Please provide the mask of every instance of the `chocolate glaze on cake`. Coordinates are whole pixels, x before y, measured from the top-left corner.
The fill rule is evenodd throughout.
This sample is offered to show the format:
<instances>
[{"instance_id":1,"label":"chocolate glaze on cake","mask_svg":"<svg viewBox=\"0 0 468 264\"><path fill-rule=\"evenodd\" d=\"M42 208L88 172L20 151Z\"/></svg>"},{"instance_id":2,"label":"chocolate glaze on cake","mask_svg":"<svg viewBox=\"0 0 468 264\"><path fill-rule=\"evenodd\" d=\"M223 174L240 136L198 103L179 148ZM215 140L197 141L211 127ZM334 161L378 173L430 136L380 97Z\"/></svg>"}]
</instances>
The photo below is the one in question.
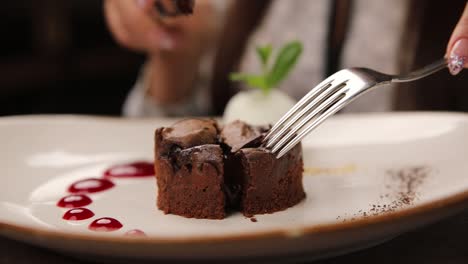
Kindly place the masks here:
<instances>
[{"instance_id":1,"label":"chocolate glaze on cake","mask_svg":"<svg viewBox=\"0 0 468 264\"><path fill-rule=\"evenodd\" d=\"M270 128L258 126L256 127L248 125L244 122L238 120L224 126L220 133L220 138L222 143L226 144L230 148L232 153L234 153L243 148L250 147L259 146L264 135L268 130Z\"/></svg>"},{"instance_id":2,"label":"chocolate glaze on cake","mask_svg":"<svg viewBox=\"0 0 468 264\"><path fill-rule=\"evenodd\" d=\"M171 145L175 145L181 148L188 148L208 144L217 144L218 140L218 130L216 122L212 120L190 119L186 119L178 122L168 128L163 128L161 132L162 136L167 143Z\"/></svg>"},{"instance_id":3,"label":"chocolate glaze on cake","mask_svg":"<svg viewBox=\"0 0 468 264\"><path fill-rule=\"evenodd\" d=\"M303 162L301 145L297 146L279 160L268 150L260 147L263 136L268 128L250 126L242 122L237 121L227 125L220 131L214 120L191 119L179 122L168 128L161 128L156 131L155 142L155 170L158 187L158 206L162 211L187 217L218 219L224 218L229 210L239 210L246 216L276 212L292 206L304 199L305 195L302 185Z\"/></svg>"}]
</instances>

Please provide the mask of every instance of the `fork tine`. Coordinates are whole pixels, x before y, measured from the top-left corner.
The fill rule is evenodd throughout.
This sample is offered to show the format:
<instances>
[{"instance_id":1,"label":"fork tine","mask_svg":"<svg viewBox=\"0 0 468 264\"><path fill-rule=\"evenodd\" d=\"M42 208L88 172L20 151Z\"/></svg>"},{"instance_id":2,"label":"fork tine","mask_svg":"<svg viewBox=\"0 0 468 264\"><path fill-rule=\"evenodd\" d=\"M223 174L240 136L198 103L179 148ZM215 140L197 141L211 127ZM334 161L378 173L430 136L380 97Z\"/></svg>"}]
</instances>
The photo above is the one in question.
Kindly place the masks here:
<instances>
[{"instance_id":1,"label":"fork tine","mask_svg":"<svg viewBox=\"0 0 468 264\"><path fill-rule=\"evenodd\" d=\"M343 87L337 92L323 102L318 105L314 105L315 109L311 112L307 114L305 118L300 121L299 123L294 125L291 129L286 136L282 137L280 141L273 147L272 152L275 153L281 149L307 124L316 117L319 116L321 112L332 106L350 89L346 87ZM300 118L304 118L301 115Z\"/></svg>"},{"instance_id":2,"label":"fork tine","mask_svg":"<svg viewBox=\"0 0 468 264\"><path fill-rule=\"evenodd\" d=\"M323 102L332 95L334 94L346 85L346 81L341 83L329 89L331 84L324 86L314 99L310 102L306 102L305 105L300 112L295 114L291 116L287 122L279 131L275 133L271 139L269 139L266 145L266 148L270 148L274 146L276 142L282 138L286 133L298 120L315 107L319 104Z\"/></svg>"},{"instance_id":3,"label":"fork tine","mask_svg":"<svg viewBox=\"0 0 468 264\"><path fill-rule=\"evenodd\" d=\"M345 106L348 101L349 104L349 98L353 96L351 96L345 95L345 96L341 98L336 102L319 117L310 124L306 129L302 131L298 134L285 146L281 150L278 154L277 156L278 160L280 158L287 153L299 142L314 129L322 123L329 117L337 112Z\"/></svg>"},{"instance_id":4,"label":"fork tine","mask_svg":"<svg viewBox=\"0 0 468 264\"><path fill-rule=\"evenodd\" d=\"M270 129L269 133L265 136L264 141L266 142L285 122L298 111L309 101L313 98L324 89L328 88L330 86L334 79L332 78L335 76L331 76L316 86L305 96L290 110Z\"/></svg>"}]
</instances>

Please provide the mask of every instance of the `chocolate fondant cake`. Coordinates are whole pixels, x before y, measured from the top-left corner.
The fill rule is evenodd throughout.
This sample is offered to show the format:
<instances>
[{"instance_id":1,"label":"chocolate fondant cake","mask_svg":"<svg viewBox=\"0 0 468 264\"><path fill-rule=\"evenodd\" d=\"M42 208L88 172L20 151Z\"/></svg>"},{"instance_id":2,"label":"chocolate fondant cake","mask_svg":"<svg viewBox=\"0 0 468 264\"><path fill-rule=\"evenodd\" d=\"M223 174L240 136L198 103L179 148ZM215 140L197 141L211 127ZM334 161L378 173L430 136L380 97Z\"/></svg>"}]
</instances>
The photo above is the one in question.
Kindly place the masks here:
<instances>
[{"instance_id":1,"label":"chocolate fondant cake","mask_svg":"<svg viewBox=\"0 0 468 264\"><path fill-rule=\"evenodd\" d=\"M157 205L162 211L187 217L217 219L223 219L229 210L238 210L248 217L257 214L271 213L286 209L300 202L305 196L302 184L303 163L301 145L297 146L279 160L268 150L260 147L262 138L269 128L251 126L239 121L227 125L220 129L214 120L191 119L181 121L168 128L161 128L156 131L155 140L155 170L158 187L158 198Z\"/></svg>"}]
</instances>

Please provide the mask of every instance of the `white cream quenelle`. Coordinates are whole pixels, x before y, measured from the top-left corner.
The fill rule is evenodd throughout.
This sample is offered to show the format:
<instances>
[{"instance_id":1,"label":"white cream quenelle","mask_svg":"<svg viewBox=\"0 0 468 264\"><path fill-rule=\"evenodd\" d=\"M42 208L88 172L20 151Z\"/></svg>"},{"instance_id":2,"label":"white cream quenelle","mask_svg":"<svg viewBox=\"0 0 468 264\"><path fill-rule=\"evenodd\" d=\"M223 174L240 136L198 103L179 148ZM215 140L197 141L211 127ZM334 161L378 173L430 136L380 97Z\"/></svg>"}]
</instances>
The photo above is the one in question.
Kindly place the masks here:
<instances>
[{"instance_id":1,"label":"white cream quenelle","mask_svg":"<svg viewBox=\"0 0 468 264\"><path fill-rule=\"evenodd\" d=\"M277 90L271 91L268 95L259 90L249 90L240 92L231 99L227 105L224 113L223 122L228 123L237 120L242 120L248 123L256 125L266 125L275 123L288 111L295 105L296 101L282 91Z\"/></svg>"},{"instance_id":2,"label":"white cream quenelle","mask_svg":"<svg viewBox=\"0 0 468 264\"><path fill-rule=\"evenodd\" d=\"M255 71L255 73L233 73L230 77L232 81L242 81L250 88L240 92L229 101L224 112L224 121L228 122L236 120L242 120L257 125L266 125L275 123L287 112L295 105L295 100L290 97L285 93L276 89L288 76L298 62L303 51L303 44L298 41L291 41L276 51L272 45L257 46L256 51L259 63L258 63L260 70Z\"/></svg>"}]
</instances>

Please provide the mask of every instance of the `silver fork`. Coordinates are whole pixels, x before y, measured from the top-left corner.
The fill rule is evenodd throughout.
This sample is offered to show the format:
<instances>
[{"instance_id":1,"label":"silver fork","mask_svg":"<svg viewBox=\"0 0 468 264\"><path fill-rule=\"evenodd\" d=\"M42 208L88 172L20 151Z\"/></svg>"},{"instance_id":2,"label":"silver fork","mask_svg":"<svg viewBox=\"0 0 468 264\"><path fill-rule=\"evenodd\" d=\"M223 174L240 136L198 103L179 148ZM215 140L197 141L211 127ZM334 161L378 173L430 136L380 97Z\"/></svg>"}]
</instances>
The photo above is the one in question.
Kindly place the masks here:
<instances>
[{"instance_id":1,"label":"silver fork","mask_svg":"<svg viewBox=\"0 0 468 264\"><path fill-rule=\"evenodd\" d=\"M263 140L263 146L269 149L280 158L300 142L308 134L327 119L357 98L367 92L385 84L409 82L423 78L447 67L447 63L446 59L441 59L421 69L405 75L389 75L365 68L352 68L342 70L332 75L315 87L305 96L275 124Z\"/></svg>"}]
</instances>

